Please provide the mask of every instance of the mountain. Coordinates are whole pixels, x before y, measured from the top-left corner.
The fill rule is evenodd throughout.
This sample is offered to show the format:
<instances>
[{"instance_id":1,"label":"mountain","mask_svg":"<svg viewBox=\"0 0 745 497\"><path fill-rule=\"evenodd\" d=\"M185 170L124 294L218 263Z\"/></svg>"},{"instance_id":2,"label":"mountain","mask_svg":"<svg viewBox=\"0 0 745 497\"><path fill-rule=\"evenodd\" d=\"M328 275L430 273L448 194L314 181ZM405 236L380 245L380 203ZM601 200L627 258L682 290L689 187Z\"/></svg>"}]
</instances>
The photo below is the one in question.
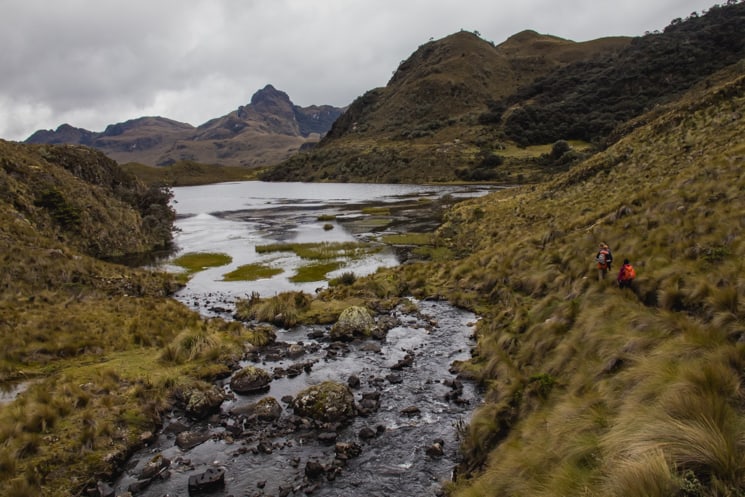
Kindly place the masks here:
<instances>
[{"instance_id":1,"label":"mountain","mask_svg":"<svg viewBox=\"0 0 745 497\"><path fill-rule=\"evenodd\" d=\"M103 132L97 133L63 124L55 130L39 130L27 139L25 143L76 144L94 147L120 163L132 162L162 166L181 161L190 161L208 164L236 166L262 167L279 162L306 145L317 142L330 128L343 109L325 105L321 106L300 107L293 104L287 94L268 85L252 96L251 102L224 116L213 119L197 127L161 117L143 117L107 126Z\"/></svg>"},{"instance_id":2,"label":"mountain","mask_svg":"<svg viewBox=\"0 0 745 497\"><path fill-rule=\"evenodd\" d=\"M474 161L480 149L496 147L500 137L478 121L478 117L488 111L490 103L513 94L518 88L567 64L599 54L616 52L630 43L630 38L607 38L579 43L530 31L520 32L496 47L471 32L461 31L439 40L431 41L419 47L408 59L401 63L386 87L370 90L351 104L316 149L292 157L263 176L268 180L306 180L394 182L452 181L456 167Z\"/></svg>"},{"instance_id":3,"label":"mountain","mask_svg":"<svg viewBox=\"0 0 745 497\"><path fill-rule=\"evenodd\" d=\"M685 19L676 19L664 31L633 38L607 38L579 43L525 30L495 47L471 33L461 32L423 45L401 64L386 86L369 91L354 101L315 149L295 155L261 175L266 180L405 182L484 180L517 183L536 181L567 168L570 163L620 137L617 129L653 107L673 101L689 88L706 81L719 70L745 57L745 4L731 2ZM552 151L553 144L564 140L563 149Z\"/></svg>"}]
</instances>

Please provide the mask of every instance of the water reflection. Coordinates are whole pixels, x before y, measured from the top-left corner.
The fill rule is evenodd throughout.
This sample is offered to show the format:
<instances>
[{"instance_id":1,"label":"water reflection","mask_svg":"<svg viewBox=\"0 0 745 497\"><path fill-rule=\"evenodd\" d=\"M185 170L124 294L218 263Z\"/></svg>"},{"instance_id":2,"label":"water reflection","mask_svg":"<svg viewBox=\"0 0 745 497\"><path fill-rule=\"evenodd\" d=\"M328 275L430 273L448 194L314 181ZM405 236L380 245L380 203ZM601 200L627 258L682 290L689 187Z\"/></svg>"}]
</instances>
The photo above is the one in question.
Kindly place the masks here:
<instances>
[{"instance_id":1,"label":"water reflection","mask_svg":"<svg viewBox=\"0 0 745 497\"><path fill-rule=\"evenodd\" d=\"M439 214L424 209L491 192L495 186L430 186L426 185L267 183L250 181L191 187L174 188L173 205L177 213L174 257L191 252L216 252L228 254L233 259L229 265L205 270L195 274L176 298L205 314L255 292L263 296L269 296L286 291L304 291L310 293L327 284L326 280L350 271L359 276L367 275L382 267L390 267L401 263L395 252L389 246L360 258L338 260L341 266L318 281L297 283L291 280L300 267L309 264L291 252L256 253L256 246L280 243L346 242L358 240L377 240L382 232L431 231L440 223ZM275 276L254 281L223 281L224 275L246 264L260 264L283 270ZM175 271L180 269L166 264L167 269Z\"/></svg>"}]
</instances>

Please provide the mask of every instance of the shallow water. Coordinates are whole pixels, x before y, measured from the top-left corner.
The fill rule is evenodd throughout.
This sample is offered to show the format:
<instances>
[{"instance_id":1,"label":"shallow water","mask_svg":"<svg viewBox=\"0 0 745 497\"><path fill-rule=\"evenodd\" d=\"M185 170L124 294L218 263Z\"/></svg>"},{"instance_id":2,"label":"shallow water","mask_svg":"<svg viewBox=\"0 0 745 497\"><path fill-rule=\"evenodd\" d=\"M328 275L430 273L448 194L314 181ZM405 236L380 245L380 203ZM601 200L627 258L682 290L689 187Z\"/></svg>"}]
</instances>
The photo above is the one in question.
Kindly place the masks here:
<instances>
[{"instance_id":1,"label":"shallow water","mask_svg":"<svg viewBox=\"0 0 745 497\"><path fill-rule=\"evenodd\" d=\"M439 219L423 221L409 210L395 219L385 219L379 228L374 221L369 226L365 222L378 220L375 215L362 211L367 206L394 206L403 203L425 204L444 198L461 199L485 194L496 188L492 186L447 186L346 184L268 183L250 181L203 186L174 188L174 207L177 213L175 243L178 248L170 260L188 252L221 252L232 256L230 265L207 269L195 274L184 288L174 297L206 315L214 314L211 309L228 307L236 298L243 298L255 292L262 296L271 296L284 291L304 291L310 293L327 285L325 280L294 284L290 279L299 267L309 263L289 252L260 254L255 251L256 246L284 242L298 243L317 242L344 242L374 239L383 232L405 232L409 230L434 229ZM327 274L328 280L347 272L360 276L375 272L378 268L398 265L401 261L389 246L359 259L344 259L340 268ZM283 269L279 275L254 281L222 282L224 274L250 262ZM320 221L320 216L335 217L332 221ZM179 271L165 261L166 269ZM333 226L331 230L323 229L326 224Z\"/></svg>"},{"instance_id":2,"label":"shallow water","mask_svg":"<svg viewBox=\"0 0 745 497\"><path fill-rule=\"evenodd\" d=\"M479 401L474 386L465 381L458 399L452 398L454 375L448 371L453 361L468 359L472 342L474 316L443 302L420 302L421 315L398 315L401 325L390 330L385 341L361 340L347 344L345 353L328 354L333 344L324 339L316 340L308 336L323 330L302 327L280 333L277 340L292 343L302 342L310 352L296 360L315 361L309 373L273 381L268 392L257 395L238 395L223 404L221 417L200 425L214 434L211 439L190 450L183 451L175 445L174 435L162 434L152 446L136 455L128 473L116 483L117 493L123 492L134 482L147 461L159 453L171 461L171 467L140 494L149 497L168 495L188 495L188 476L204 472L210 466L226 470L226 486L210 495L280 495L293 488L287 495L303 495L309 485L313 486L313 495L326 496L356 495L398 497L437 495L442 483L450 478L458 459L458 427L468 421L470 414ZM311 460L330 466L335 458L334 445L318 441L316 430L302 430L272 435L236 435L225 432L230 409L258 401L263 396L273 396L278 400L287 395L293 396L303 388L327 380L346 382L350 375L358 376L362 384L354 392L358 402L363 393L380 392L380 407L368 416L359 416L337 431L336 441L360 444L361 454L349 460L333 480L308 481L304 476L305 465ZM294 361L284 358L277 361L262 360L259 366L271 372L275 367L286 367ZM414 355L413 365L396 371L390 369L408 353ZM444 449L443 456L431 456L425 451L439 439ZM362 439L359 434L364 427L379 431L373 439ZM409 417L401 412L412 405L420 411ZM260 440L272 448L270 453L256 448ZM165 422L187 421L175 413ZM292 410L283 403L283 416L288 416ZM225 380L224 389L229 392L229 381Z\"/></svg>"}]
</instances>

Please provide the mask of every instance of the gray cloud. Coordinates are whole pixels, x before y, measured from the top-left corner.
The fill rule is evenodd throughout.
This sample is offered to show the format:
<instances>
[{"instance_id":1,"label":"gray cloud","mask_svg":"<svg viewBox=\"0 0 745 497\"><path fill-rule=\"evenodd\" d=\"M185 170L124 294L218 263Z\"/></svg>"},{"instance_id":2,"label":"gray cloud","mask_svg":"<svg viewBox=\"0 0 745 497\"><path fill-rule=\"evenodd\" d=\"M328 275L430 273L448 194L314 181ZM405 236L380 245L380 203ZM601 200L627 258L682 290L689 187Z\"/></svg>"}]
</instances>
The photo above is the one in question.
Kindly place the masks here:
<instances>
[{"instance_id":1,"label":"gray cloud","mask_svg":"<svg viewBox=\"0 0 745 497\"><path fill-rule=\"evenodd\" d=\"M498 43L527 28L577 41L615 35L641 35L645 32L663 28L673 19L709 8L713 3L702 0L625 0L523 0L519 1L467 0L205 0L131 0L125 3L88 0L0 0L3 23L0 41L0 138L22 140L38 129L55 128L63 122L100 132L105 125L145 115L159 115L197 125L247 103L254 92L268 83L287 93L297 105L328 104L344 106L369 89L385 85L400 61L407 58L421 44L461 30L479 31L483 38Z\"/></svg>"}]
</instances>

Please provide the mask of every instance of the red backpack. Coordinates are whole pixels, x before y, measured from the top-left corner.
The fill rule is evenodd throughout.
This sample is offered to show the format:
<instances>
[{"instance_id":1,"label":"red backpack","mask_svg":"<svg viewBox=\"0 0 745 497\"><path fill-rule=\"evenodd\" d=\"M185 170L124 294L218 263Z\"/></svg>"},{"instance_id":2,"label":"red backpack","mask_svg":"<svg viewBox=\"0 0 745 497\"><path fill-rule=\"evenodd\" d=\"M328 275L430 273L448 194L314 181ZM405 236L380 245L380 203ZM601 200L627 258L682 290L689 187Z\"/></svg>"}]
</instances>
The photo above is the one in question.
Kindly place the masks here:
<instances>
[{"instance_id":1,"label":"red backpack","mask_svg":"<svg viewBox=\"0 0 745 497\"><path fill-rule=\"evenodd\" d=\"M636 277L636 273L634 268L629 264L625 264L623 267L623 271L622 275L620 279L622 281L627 281L632 280Z\"/></svg>"}]
</instances>

